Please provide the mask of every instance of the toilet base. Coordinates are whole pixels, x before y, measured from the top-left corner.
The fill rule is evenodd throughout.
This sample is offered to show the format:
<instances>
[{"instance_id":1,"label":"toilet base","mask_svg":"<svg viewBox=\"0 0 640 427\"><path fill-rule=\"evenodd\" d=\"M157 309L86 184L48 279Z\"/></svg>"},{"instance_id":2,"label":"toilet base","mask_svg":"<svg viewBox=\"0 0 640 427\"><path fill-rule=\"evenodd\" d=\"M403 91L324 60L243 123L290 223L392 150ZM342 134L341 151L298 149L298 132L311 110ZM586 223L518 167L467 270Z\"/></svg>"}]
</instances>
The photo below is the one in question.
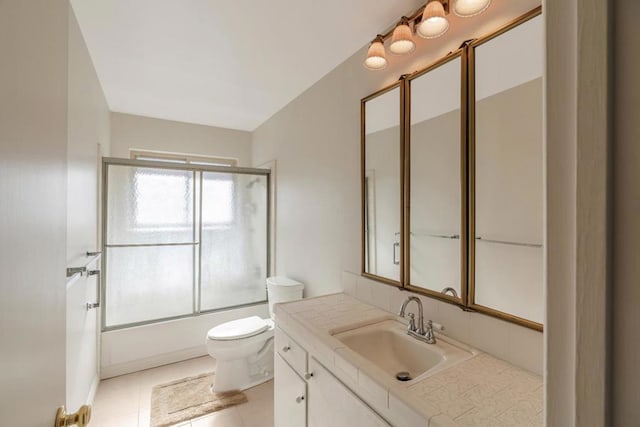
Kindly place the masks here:
<instances>
[{"instance_id":1,"label":"toilet base","mask_svg":"<svg viewBox=\"0 0 640 427\"><path fill-rule=\"evenodd\" d=\"M258 352L247 357L238 359L224 360L217 359L214 382L212 386L212 392L221 392L235 390L244 390L273 379L274 369L274 341L271 336Z\"/></svg>"}]
</instances>

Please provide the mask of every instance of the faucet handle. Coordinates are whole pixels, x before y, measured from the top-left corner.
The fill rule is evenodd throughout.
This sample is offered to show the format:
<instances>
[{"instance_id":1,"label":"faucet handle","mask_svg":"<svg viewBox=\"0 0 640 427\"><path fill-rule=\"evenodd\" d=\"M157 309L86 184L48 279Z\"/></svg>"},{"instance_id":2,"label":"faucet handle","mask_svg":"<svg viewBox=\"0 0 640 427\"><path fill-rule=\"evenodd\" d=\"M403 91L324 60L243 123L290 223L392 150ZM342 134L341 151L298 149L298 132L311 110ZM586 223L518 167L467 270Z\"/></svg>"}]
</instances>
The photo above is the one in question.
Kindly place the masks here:
<instances>
[{"instance_id":1,"label":"faucet handle","mask_svg":"<svg viewBox=\"0 0 640 427\"><path fill-rule=\"evenodd\" d=\"M436 342L435 336L433 330L433 323L431 320L427 320L426 323L425 331L424 333L425 341L430 344L435 344Z\"/></svg>"},{"instance_id":2,"label":"faucet handle","mask_svg":"<svg viewBox=\"0 0 640 427\"><path fill-rule=\"evenodd\" d=\"M445 327L441 324L428 320L428 323L432 329L439 331L444 331L445 329Z\"/></svg>"},{"instance_id":3,"label":"faucet handle","mask_svg":"<svg viewBox=\"0 0 640 427\"><path fill-rule=\"evenodd\" d=\"M415 314L413 313L408 313L407 315L409 319L408 330L414 332L417 330L416 324L415 321Z\"/></svg>"}]
</instances>

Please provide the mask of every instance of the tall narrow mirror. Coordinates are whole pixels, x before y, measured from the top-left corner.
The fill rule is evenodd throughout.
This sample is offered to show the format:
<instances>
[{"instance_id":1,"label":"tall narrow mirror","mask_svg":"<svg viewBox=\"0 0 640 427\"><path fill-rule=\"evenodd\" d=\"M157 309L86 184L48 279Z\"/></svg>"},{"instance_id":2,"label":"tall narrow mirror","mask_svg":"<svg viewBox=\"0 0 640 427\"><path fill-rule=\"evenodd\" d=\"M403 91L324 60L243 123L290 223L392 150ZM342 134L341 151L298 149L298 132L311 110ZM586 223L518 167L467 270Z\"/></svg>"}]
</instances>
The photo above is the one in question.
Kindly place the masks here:
<instances>
[{"instance_id":1,"label":"tall narrow mirror","mask_svg":"<svg viewBox=\"0 0 640 427\"><path fill-rule=\"evenodd\" d=\"M475 133L472 137L471 176L473 201L470 233L472 270L471 279L472 306L476 309L516 321L540 330L544 313L543 286L543 98L542 78L544 59L543 21L541 15L525 17L522 23L494 37L474 43L471 48L470 61L475 63L475 77L471 93L475 119Z\"/></svg>"},{"instance_id":2,"label":"tall narrow mirror","mask_svg":"<svg viewBox=\"0 0 640 427\"><path fill-rule=\"evenodd\" d=\"M406 149L409 156L408 186L409 196L408 238L409 248L408 256L409 288L415 288L432 295L461 302L466 294L466 243L465 236L466 204L466 187L464 137L465 129L463 119L462 100L463 66L460 50L423 71L413 75L408 80L410 97L408 113L410 117L409 141Z\"/></svg>"},{"instance_id":3,"label":"tall narrow mirror","mask_svg":"<svg viewBox=\"0 0 640 427\"><path fill-rule=\"evenodd\" d=\"M400 82L362 99L361 107L362 111L361 126L362 172L362 266L364 275L398 286L402 284L402 272L401 267L403 259L402 222L402 143L403 133L401 129L402 98Z\"/></svg>"}]
</instances>

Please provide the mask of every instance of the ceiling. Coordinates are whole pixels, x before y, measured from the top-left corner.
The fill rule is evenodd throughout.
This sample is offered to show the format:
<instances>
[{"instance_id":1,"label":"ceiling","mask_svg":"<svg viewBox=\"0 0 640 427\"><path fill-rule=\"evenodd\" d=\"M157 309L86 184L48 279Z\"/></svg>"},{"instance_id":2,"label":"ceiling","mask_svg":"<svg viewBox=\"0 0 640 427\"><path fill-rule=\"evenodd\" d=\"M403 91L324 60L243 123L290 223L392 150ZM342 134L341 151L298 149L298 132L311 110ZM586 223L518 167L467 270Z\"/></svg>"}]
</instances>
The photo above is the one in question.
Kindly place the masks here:
<instances>
[{"instance_id":1,"label":"ceiling","mask_svg":"<svg viewBox=\"0 0 640 427\"><path fill-rule=\"evenodd\" d=\"M72 0L72 4L111 111L228 128L252 131L275 113L367 43L378 33L393 25L400 15L411 13L425 0L272 0L266 1L232 0Z\"/></svg>"}]
</instances>

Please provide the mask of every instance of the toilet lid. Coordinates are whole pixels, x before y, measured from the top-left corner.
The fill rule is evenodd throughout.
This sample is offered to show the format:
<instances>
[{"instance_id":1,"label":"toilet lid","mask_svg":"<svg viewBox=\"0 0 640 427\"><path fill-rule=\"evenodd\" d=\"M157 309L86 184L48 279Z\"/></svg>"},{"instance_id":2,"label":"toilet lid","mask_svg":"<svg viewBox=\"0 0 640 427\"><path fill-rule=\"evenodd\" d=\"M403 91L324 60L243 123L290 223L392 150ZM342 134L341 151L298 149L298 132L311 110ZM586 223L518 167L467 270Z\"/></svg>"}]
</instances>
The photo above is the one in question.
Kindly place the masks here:
<instances>
[{"instance_id":1,"label":"toilet lid","mask_svg":"<svg viewBox=\"0 0 640 427\"><path fill-rule=\"evenodd\" d=\"M208 334L208 338L214 340L231 340L249 337L259 334L268 329L269 325L265 320L257 316L252 316L250 317L244 318L227 322L219 325L209 330Z\"/></svg>"}]
</instances>

